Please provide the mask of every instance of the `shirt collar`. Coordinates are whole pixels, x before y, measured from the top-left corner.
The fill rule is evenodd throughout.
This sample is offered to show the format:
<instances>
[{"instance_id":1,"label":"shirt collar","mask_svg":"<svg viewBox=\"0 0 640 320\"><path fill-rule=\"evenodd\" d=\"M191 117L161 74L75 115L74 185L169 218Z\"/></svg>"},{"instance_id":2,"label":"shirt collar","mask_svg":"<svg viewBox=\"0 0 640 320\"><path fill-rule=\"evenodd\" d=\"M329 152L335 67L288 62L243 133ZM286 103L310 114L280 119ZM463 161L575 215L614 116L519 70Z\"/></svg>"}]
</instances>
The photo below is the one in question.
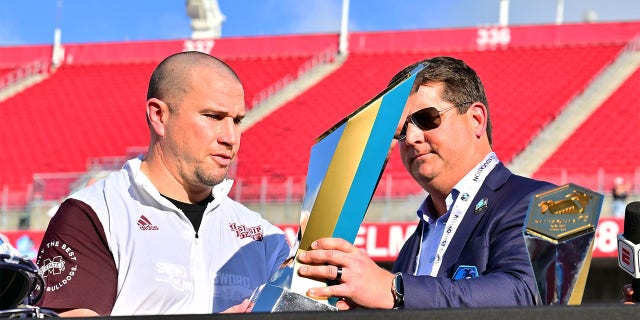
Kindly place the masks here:
<instances>
[{"instance_id":1,"label":"shirt collar","mask_svg":"<svg viewBox=\"0 0 640 320\"><path fill-rule=\"evenodd\" d=\"M425 199L419 208L417 212L418 217L426 222L430 224L435 222L439 220L443 222L447 221L450 215L451 209L457 198L460 192L454 188L445 200L447 211L445 214L438 218L434 208L432 200L430 195Z\"/></svg>"},{"instance_id":2,"label":"shirt collar","mask_svg":"<svg viewBox=\"0 0 640 320\"><path fill-rule=\"evenodd\" d=\"M417 216L421 219L430 224L438 220L445 222L448 220L452 207L459 195L461 190L468 190L471 188L476 188L475 191L480 188L480 185L475 185L471 183L480 178L482 180L493 170L494 166L490 166L487 171L483 170L483 166L494 161L499 163L499 160L494 152L490 152L471 170L456 184L445 200L447 210L446 214L438 218L435 210L433 206L432 200L430 195L426 198L420 206L417 212Z\"/></svg>"},{"instance_id":3,"label":"shirt collar","mask_svg":"<svg viewBox=\"0 0 640 320\"><path fill-rule=\"evenodd\" d=\"M144 157L140 156L136 158L128 160L123 167L132 176L135 183L144 190L154 199L162 204L169 207L170 201L163 197L150 180L140 169L143 158ZM228 194L233 185L233 180L226 178L212 188L212 193L214 200L209 203L207 207L207 211L217 207Z\"/></svg>"}]
</instances>

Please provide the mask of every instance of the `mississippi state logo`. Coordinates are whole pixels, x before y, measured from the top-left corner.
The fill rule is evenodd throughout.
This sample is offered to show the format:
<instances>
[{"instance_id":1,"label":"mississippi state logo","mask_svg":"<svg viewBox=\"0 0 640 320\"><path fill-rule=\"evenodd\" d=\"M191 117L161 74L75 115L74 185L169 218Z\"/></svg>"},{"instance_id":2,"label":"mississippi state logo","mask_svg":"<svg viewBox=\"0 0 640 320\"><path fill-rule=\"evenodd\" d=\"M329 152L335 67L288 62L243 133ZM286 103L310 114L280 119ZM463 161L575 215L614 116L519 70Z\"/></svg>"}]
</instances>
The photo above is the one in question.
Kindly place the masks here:
<instances>
[{"instance_id":1,"label":"mississippi state logo","mask_svg":"<svg viewBox=\"0 0 640 320\"><path fill-rule=\"evenodd\" d=\"M230 227L231 231L235 232L237 237L241 239L249 237L257 241L262 241L263 237L263 231L261 226L248 227L245 225L238 225L235 223L230 223Z\"/></svg>"},{"instance_id":2,"label":"mississippi state logo","mask_svg":"<svg viewBox=\"0 0 640 320\"><path fill-rule=\"evenodd\" d=\"M68 284L73 279L76 274L78 269L77 263L77 257L73 249L66 244L60 241L52 241L45 244L40 251L40 256L37 263L39 266L39 272L45 279L46 286L45 289L48 292L56 291ZM46 254L47 258L41 258Z\"/></svg>"},{"instance_id":3,"label":"mississippi state logo","mask_svg":"<svg viewBox=\"0 0 640 320\"><path fill-rule=\"evenodd\" d=\"M62 273L65 269L65 261L62 260L62 256L57 256L50 259L45 259L42 266L39 270L42 276L46 278L50 274L54 275L58 275Z\"/></svg>"}]
</instances>

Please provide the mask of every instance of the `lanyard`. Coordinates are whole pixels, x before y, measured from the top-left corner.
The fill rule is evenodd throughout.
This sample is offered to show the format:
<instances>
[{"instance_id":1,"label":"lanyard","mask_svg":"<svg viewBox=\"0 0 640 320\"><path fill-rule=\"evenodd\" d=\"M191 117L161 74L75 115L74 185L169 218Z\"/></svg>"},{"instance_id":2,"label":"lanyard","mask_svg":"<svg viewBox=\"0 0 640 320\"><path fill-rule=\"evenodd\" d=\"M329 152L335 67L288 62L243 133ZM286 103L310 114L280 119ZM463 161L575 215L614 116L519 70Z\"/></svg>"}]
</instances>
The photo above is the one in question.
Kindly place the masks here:
<instances>
[{"instance_id":1,"label":"lanyard","mask_svg":"<svg viewBox=\"0 0 640 320\"><path fill-rule=\"evenodd\" d=\"M451 241L471 203L468 201L474 199L486 177L496 165L499 162L494 152L492 152L486 156L484 160L480 163L457 184L456 189L462 191L454 201L452 206L449 210L451 215L447 222L438 246L430 275L436 277L442 263L442 259Z\"/></svg>"}]
</instances>

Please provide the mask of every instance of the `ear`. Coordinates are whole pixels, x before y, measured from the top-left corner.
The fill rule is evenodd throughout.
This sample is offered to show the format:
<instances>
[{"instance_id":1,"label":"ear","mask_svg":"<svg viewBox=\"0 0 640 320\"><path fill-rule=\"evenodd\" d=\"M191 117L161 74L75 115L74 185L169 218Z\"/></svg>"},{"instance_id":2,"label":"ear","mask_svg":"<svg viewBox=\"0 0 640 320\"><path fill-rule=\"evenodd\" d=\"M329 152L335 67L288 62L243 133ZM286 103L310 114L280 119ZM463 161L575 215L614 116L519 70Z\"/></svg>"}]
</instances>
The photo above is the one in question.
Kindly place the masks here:
<instances>
[{"instance_id":1,"label":"ear","mask_svg":"<svg viewBox=\"0 0 640 320\"><path fill-rule=\"evenodd\" d=\"M165 126L167 117L169 113L168 105L164 102L156 98L152 98L147 101L146 107L147 119L151 130L158 136L163 137L165 133Z\"/></svg>"},{"instance_id":2,"label":"ear","mask_svg":"<svg viewBox=\"0 0 640 320\"><path fill-rule=\"evenodd\" d=\"M473 130L476 137L479 138L486 134L486 130L488 119L488 111L485 105L479 102L477 102L469 107L468 114L470 114L470 118L473 126Z\"/></svg>"}]
</instances>

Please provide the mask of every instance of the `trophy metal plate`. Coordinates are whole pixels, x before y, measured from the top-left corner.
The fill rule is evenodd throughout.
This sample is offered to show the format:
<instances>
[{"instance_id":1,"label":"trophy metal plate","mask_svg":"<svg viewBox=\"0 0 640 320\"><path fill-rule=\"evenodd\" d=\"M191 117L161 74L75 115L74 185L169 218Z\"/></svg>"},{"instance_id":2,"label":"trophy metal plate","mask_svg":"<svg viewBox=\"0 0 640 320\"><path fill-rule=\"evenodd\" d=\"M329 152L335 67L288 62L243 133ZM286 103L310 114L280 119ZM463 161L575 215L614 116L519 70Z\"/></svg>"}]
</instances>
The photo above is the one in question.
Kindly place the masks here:
<instances>
[{"instance_id":1,"label":"trophy metal plate","mask_svg":"<svg viewBox=\"0 0 640 320\"><path fill-rule=\"evenodd\" d=\"M566 304L571 305L576 305L581 303L591 260L591 256L595 234L604 196L600 194L574 184L568 184L534 196L530 204L523 231L540 296L544 305Z\"/></svg>"}]
</instances>

